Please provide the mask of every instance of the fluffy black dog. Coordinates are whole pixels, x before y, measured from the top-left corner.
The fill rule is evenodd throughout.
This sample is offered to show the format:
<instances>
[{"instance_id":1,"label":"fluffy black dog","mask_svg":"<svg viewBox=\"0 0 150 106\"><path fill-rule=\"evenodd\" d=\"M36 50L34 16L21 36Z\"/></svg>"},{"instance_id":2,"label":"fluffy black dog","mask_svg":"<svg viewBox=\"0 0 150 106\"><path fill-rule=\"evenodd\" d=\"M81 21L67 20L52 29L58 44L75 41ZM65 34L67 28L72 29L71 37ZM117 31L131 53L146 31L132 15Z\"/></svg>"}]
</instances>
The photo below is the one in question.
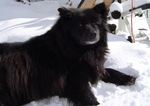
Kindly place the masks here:
<instances>
[{"instance_id":1,"label":"fluffy black dog","mask_svg":"<svg viewBox=\"0 0 150 106\"><path fill-rule=\"evenodd\" d=\"M107 32L106 23L107 11L104 3L96 5L93 9L73 9L59 8L60 17L56 23L51 30L40 36L31 39L25 42L21 43L1 43L0 46L0 105L5 106L19 106L27 103L45 98L49 98L53 96L57 95L61 97L67 98L70 103L73 103L74 106L95 106L99 104L91 90L89 83L94 84L101 80L108 82L114 83L117 85L131 85L135 83L135 78L131 76L127 75L111 69L105 69L103 65L105 61L105 56L108 52L107 43Z\"/></svg>"}]
</instances>

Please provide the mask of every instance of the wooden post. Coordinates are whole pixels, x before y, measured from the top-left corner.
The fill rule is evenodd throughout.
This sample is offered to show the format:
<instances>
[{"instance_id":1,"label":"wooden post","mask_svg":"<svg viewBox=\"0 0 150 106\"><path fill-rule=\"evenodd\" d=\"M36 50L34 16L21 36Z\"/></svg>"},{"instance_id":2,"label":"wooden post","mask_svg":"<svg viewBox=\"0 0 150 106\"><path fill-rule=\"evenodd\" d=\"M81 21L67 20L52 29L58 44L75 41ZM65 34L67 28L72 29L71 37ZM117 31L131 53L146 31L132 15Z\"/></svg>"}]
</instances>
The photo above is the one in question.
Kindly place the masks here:
<instances>
[{"instance_id":1,"label":"wooden post","mask_svg":"<svg viewBox=\"0 0 150 106\"><path fill-rule=\"evenodd\" d=\"M95 4L96 0L82 0L78 7L79 8L91 8L95 6ZM103 0L103 1L105 4L108 9L109 7L112 3L114 0Z\"/></svg>"},{"instance_id":2,"label":"wooden post","mask_svg":"<svg viewBox=\"0 0 150 106\"><path fill-rule=\"evenodd\" d=\"M113 0L103 0L107 8L110 8L108 7L112 4Z\"/></svg>"},{"instance_id":3,"label":"wooden post","mask_svg":"<svg viewBox=\"0 0 150 106\"><path fill-rule=\"evenodd\" d=\"M95 4L96 0L84 0L84 1L80 7L81 8L91 8L95 6Z\"/></svg>"}]
</instances>

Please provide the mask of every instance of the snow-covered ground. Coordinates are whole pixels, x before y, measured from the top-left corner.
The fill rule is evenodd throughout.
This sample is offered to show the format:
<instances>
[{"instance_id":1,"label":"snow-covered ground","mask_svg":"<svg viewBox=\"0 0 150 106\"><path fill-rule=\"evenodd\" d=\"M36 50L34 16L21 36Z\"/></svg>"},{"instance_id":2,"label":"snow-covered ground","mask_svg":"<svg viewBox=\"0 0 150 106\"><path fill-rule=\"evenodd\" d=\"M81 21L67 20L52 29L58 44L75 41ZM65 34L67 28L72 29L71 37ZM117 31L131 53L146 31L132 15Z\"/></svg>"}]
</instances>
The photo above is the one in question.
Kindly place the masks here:
<instances>
[{"instance_id":1,"label":"snow-covered ground","mask_svg":"<svg viewBox=\"0 0 150 106\"><path fill-rule=\"evenodd\" d=\"M107 60L105 64L105 67L113 68L118 70L124 73L138 77L136 81L135 85L129 86L117 86L113 84L106 83L99 81L98 85L93 85L92 89L98 100L101 104L101 106L150 106L150 41L145 41L141 43L130 43L126 41L123 37L116 35L108 34L108 43L110 51L110 54L107 55ZM32 2L31 5L15 2L15 0L0 0L0 42L10 42L25 41L32 37L39 35L46 32L55 22L58 17L57 7L65 6L69 7L66 4L67 0L47 0L39 2ZM25 106L68 106L66 98L60 100L57 96L50 99L45 99L38 102L33 101ZM76 7L80 0L70 0L73 2L73 6Z\"/></svg>"}]
</instances>

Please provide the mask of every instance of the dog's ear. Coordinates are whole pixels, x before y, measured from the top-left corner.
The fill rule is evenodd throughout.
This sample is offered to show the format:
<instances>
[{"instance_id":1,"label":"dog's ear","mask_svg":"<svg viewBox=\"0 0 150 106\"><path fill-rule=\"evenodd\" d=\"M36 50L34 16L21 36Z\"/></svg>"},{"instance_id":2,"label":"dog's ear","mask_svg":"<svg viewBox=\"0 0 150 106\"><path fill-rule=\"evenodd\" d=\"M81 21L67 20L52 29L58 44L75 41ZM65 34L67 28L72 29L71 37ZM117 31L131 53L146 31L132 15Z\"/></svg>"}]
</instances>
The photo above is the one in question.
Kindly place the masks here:
<instances>
[{"instance_id":1,"label":"dog's ear","mask_svg":"<svg viewBox=\"0 0 150 106\"><path fill-rule=\"evenodd\" d=\"M101 4L97 4L93 9L94 11L102 15L103 16L107 16L108 12L108 9L107 11L106 7L104 3L99 3Z\"/></svg>"},{"instance_id":2,"label":"dog's ear","mask_svg":"<svg viewBox=\"0 0 150 106\"><path fill-rule=\"evenodd\" d=\"M61 17L70 18L73 16L73 13L69 10L65 8L60 8L58 9L59 13L59 14Z\"/></svg>"}]
</instances>

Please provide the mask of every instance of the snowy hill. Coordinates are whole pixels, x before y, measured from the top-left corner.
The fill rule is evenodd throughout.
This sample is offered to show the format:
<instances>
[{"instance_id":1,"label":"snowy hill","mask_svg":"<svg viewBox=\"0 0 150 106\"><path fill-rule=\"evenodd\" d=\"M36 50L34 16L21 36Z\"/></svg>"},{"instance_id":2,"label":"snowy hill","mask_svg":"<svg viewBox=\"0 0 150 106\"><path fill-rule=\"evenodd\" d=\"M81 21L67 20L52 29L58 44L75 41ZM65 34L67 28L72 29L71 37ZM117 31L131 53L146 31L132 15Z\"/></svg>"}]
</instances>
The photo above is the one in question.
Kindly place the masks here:
<instances>
[{"instance_id":1,"label":"snowy hill","mask_svg":"<svg viewBox=\"0 0 150 106\"><path fill-rule=\"evenodd\" d=\"M138 77L136 81L135 85L129 86L117 86L113 84L106 83L99 81L98 85L93 85L92 89L98 100L101 104L101 106L150 106L150 50L150 43L149 41L141 43L131 43L127 42L124 38L117 35L108 34L108 38L109 42L108 43L110 52L107 56L107 60L105 64L105 67L113 68L118 70L124 73ZM38 2L32 2L31 5L20 3L13 0L0 0L0 42L22 42L27 40L32 37L37 36L49 30L58 17L57 7L65 6L69 6L65 4L68 0L49 0ZM45 99L37 102L33 101L25 106L67 106L67 100L64 98L60 100L57 96L50 99ZM72 0L75 7L79 2L81 0Z\"/></svg>"}]
</instances>

